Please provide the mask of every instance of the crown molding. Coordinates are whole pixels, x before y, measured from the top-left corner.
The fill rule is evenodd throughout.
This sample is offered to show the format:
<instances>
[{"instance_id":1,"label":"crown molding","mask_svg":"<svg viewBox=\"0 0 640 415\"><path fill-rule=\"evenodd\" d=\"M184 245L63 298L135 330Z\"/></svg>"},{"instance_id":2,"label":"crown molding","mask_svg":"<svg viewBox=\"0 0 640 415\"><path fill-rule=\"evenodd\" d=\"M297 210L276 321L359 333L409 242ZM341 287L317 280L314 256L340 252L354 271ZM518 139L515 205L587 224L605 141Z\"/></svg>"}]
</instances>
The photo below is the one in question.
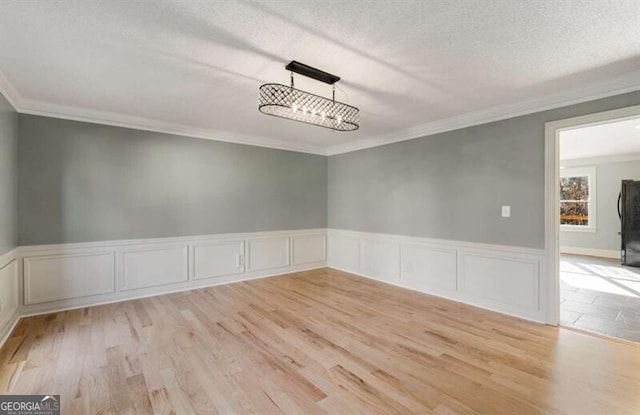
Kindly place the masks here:
<instances>
[{"instance_id":1,"label":"crown molding","mask_svg":"<svg viewBox=\"0 0 640 415\"><path fill-rule=\"evenodd\" d=\"M503 105L439 120L391 133L364 139L342 145L323 147L272 139L267 137L250 135L243 135L220 130L196 128L185 125L114 113L40 102L22 97L0 70L0 91L11 105L20 113L149 131L182 136L306 153L329 156L400 142L454 130L511 118L603 98L634 91L640 90L640 73L633 73L595 85L508 105Z\"/></svg>"},{"instance_id":2,"label":"crown molding","mask_svg":"<svg viewBox=\"0 0 640 415\"><path fill-rule=\"evenodd\" d=\"M636 161L640 161L640 153L629 153L625 154L621 154L601 156L584 158L568 159L560 159L560 168L571 167L595 165L613 163L629 162Z\"/></svg>"},{"instance_id":3,"label":"crown molding","mask_svg":"<svg viewBox=\"0 0 640 415\"><path fill-rule=\"evenodd\" d=\"M640 73L635 72L603 83L546 96L513 104L497 106L483 110L464 114L431 122L399 131L328 148L327 155L336 155L418 138L454 130L516 117L571 105L607 97L634 91L640 90Z\"/></svg>"},{"instance_id":4,"label":"crown molding","mask_svg":"<svg viewBox=\"0 0 640 415\"><path fill-rule=\"evenodd\" d=\"M266 137L238 134L227 131L191 127L185 125L114 113L50 104L45 104L27 99L19 112L26 114L99 124L168 134L240 144L322 155L326 155L325 149L320 147L271 139Z\"/></svg>"},{"instance_id":5,"label":"crown molding","mask_svg":"<svg viewBox=\"0 0 640 415\"><path fill-rule=\"evenodd\" d=\"M6 77L2 71L0 71L0 92L14 109L19 112L22 106L21 103L22 99L17 91Z\"/></svg>"},{"instance_id":6,"label":"crown molding","mask_svg":"<svg viewBox=\"0 0 640 415\"><path fill-rule=\"evenodd\" d=\"M19 94L5 75L0 70L0 92L14 108L18 113L112 126L204 139L240 144L321 155L326 155L326 149L322 147L271 139L266 137L236 134L232 132L210 129L196 128L185 125L103 111L99 111L70 106L45 103L34 100L26 99Z\"/></svg>"}]
</instances>

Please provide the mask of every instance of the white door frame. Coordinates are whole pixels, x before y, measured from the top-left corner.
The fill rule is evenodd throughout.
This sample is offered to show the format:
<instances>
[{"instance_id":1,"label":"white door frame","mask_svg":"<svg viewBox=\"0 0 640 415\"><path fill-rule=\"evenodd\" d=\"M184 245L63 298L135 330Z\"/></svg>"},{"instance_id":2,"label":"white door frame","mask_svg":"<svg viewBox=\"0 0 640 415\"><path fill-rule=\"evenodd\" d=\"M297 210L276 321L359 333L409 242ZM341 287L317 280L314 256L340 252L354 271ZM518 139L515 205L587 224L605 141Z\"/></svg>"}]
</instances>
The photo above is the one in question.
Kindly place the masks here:
<instances>
[{"instance_id":1,"label":"white door frame","mask_svg":"<svg viewBox=\"0 0 640 415\"><path fill-rule=\"evenodd\" d=\"M549 122L545 123L545 251L547 275L549 279L548 289L547 324L558 325L560 308L559 303L560 290L559 267L559 231L560 227L559 218L560 214L559 197L559 183L557 179L559 175L559 133L564 130L590 125L594 125L632 118L640 116L640 105L628 107Z\"/></svg>"}]
</instances>

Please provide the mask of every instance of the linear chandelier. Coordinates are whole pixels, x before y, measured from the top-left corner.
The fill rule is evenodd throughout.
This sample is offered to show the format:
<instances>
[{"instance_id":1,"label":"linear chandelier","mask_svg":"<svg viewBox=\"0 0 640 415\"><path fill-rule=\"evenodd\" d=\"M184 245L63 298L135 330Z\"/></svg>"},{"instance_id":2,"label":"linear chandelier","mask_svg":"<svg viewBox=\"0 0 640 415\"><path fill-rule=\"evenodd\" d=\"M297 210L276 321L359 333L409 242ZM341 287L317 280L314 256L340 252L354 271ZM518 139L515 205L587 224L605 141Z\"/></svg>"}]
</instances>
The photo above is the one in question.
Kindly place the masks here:
<instances>
[{"instance_id":1,"label":"linear chandelier","mask_svg":"<svg viewBox=\"0 0 640 415\"><path fill-rule=\"evenodd\" d=\"M359 129L359 109L335 100L335 83L341 79L336 76L292 60L285 68L291 72L291 86L274 83L268 83L259 87L259 111L265 114L332 129L339 131L353 131ZM294 88L293 72L332 85L332 99L327 98Z\"/></svg>"}]
</instances>

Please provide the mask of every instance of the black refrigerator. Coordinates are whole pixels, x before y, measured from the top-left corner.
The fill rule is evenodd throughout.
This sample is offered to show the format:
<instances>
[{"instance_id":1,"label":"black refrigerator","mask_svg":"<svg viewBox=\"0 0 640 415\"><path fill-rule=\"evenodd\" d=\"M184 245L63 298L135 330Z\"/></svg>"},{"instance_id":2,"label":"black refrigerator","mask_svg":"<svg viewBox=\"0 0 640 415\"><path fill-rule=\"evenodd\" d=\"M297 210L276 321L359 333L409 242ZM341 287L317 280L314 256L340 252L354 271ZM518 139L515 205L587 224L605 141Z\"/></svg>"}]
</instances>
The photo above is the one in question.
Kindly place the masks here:
<instances>
[{"instance_id":1,"label":"black refrigerator","mask_svg":"<svg viewBox=\"0 0 640 415\"><path fill-rule=\"evenodd\" d=\"M623 180L621 184L621 189L618 200L618 214L620 218L621 226L621 263L624 265L640 267L640 181L628 180Z\"/></svg>"}]
</instances>

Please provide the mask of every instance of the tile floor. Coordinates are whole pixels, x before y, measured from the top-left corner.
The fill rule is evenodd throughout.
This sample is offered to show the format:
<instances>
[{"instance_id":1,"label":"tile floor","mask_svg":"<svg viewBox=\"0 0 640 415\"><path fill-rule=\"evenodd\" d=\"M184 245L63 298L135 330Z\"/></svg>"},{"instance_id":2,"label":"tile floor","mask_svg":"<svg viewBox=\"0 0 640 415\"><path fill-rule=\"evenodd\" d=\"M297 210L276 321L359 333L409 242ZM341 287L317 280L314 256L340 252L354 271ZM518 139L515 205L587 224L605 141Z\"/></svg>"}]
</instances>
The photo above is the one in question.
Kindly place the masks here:
<instances>
[{"instance_id":1,"label":"tile floor","mask_svg":"<svg viewBox=\"0 0 640 415\"><path fill-rule=\"evenodd\" d=\"M561 295L560 316L561 324L591 331L640 343L640 268L621 266L618 260L562 254L560 265Z\"/></svg>"}]
</instances>

